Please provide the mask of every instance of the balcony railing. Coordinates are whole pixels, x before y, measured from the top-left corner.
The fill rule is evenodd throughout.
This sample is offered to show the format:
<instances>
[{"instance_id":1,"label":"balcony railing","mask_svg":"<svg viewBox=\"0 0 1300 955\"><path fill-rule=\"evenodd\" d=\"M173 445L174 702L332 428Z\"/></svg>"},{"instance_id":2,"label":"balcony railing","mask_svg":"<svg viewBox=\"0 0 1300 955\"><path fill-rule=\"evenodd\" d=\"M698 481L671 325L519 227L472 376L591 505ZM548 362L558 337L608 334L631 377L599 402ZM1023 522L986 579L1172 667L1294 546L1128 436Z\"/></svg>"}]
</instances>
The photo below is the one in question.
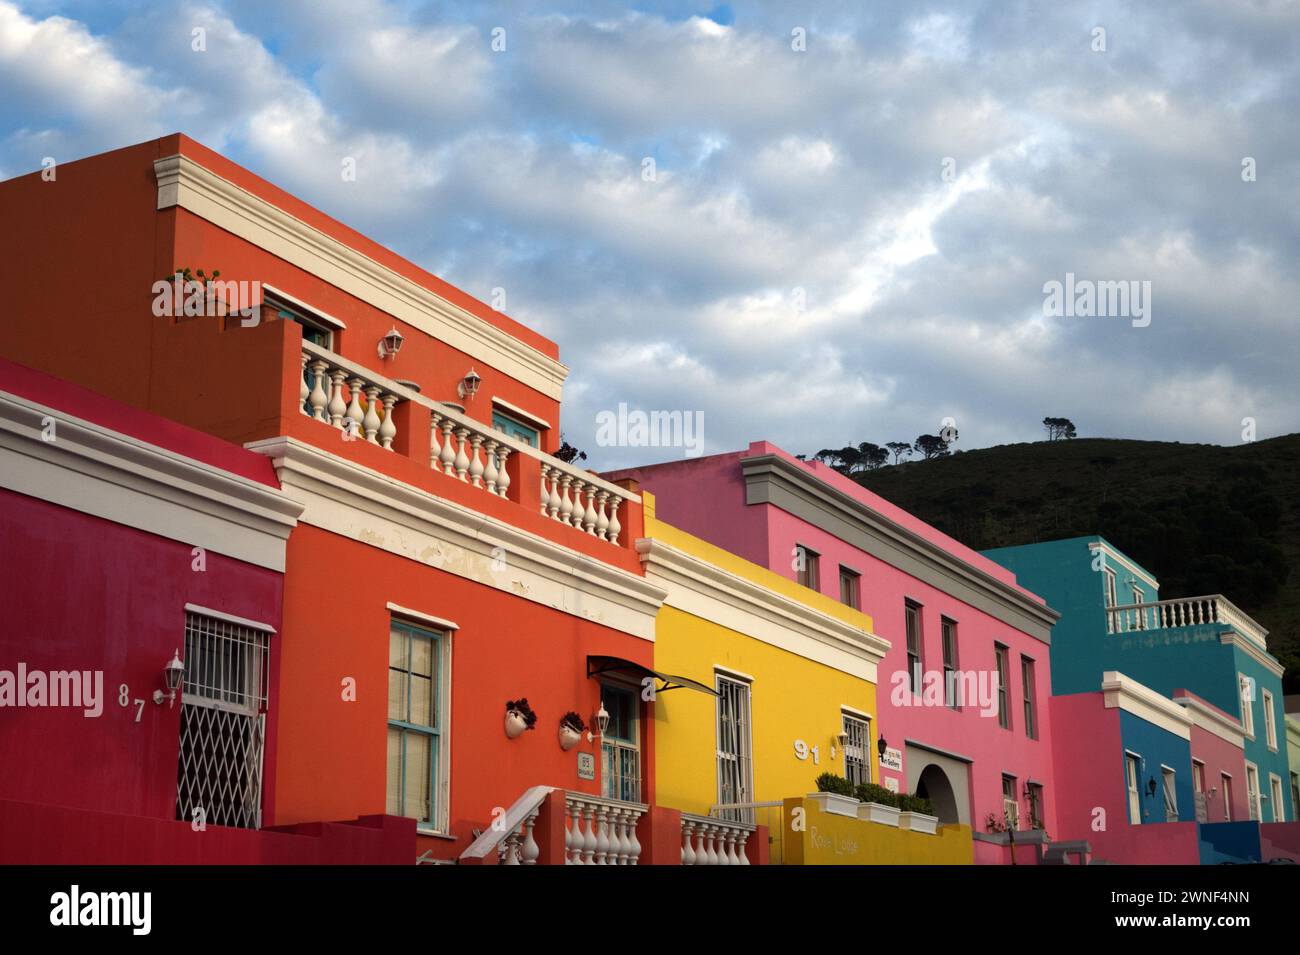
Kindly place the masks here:
<instances>
[{"instance_id":1,"label":"balcony railing","mask_svg":"<svg viewBox=\"0 0 1300 955\"><path fill-rule=\"evenodd\" d=\"M393 450L398 431L396 410L404 401L427 407L430 417L430 469L437 474L517 503L522 499L506 464L513 455L525 455L538 461L540 472L539 502L541 515L616 545L625 545L620 509L639 500L637 495L465 415L454 407L432 400L411 389L310 342L302 342L300 408L302 414L336 428L353 438Z\"/></svg>"},{"instance_id":2,"label":"balcony railing","mask_svg":"<svg viewBox=\"0 0 1300 955\"><path fill-rule=\"evenodd\" d=\"M636 835L637 823L648 807L640 804L621 802L568 791L566 798L565 865L637 865L643 848Z\"/></svg>"},{"instance_id":3,"label":"balcony railing","mask_svg":"<svg viewBox=\"0 0 1300 955\"><path fill-rule=\"evenodd\" d=\"M681 817L682 840L681 861L682 865L750 865L745 849L749 838L756 828L753 824L683 813Z\"/></svg>"},{"instance_id":4,"label":"balcony railing","mask_svg":"<svg viewBox=\"0 0 1300 955\"><path fill-rule=\"evenodd\" d=\"M1215 623L1227 625L1264 647L1267 631L1222 595L1202 596L1107 608L1107 630L1111 635L1158 629L1192 626Z\"/></svg>"}]
</instances>

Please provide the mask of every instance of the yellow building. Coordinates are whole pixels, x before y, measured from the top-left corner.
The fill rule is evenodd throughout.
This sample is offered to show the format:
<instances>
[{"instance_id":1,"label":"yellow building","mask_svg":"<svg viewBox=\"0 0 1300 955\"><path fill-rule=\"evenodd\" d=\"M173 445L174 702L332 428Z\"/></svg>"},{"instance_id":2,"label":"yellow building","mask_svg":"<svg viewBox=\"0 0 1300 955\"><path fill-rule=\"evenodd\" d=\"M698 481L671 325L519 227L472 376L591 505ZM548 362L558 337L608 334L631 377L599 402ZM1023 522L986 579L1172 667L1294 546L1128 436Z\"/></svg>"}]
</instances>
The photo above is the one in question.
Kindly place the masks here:
<instances>
[{"instance_id":1,"label":"yellow building","mask_svg":"<svg viewBox=\"0 0 1300 955\"><path fill-rule=\"evenodd\" d=\"M638 544L648 579L668 592L656 624L656 670L685 674L715 688L719 696L674 691L657 695L655 707L655 777L658 804L705 818L713 807L734 803L773 803L737 813L771 829L771 862L780 862L783 854L783 799L816 792L816 777L827 771L859 781L876 780L876 667L890 645L872 632L872 618L655 519L653 494L643 494L647 535Z\"/></svg>"}]
</instances>

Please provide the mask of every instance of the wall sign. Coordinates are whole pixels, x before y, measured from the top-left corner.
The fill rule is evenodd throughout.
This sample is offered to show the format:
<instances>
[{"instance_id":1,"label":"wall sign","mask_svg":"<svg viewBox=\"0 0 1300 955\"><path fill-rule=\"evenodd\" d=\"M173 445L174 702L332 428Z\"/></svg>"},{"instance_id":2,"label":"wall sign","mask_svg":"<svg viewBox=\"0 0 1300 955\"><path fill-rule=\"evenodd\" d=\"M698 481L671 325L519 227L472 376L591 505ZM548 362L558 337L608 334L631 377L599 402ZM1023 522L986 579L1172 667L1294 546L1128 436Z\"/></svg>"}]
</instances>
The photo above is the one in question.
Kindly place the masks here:
<instances>
[{"instance_id":1,"label":"wall sign","mask_svg":"<svg viewBox=\"0 0 1300 955\"><path fill-rule=\"evenodd\" d=\"M881 768L888 770L899 772L903 771L902 752L895 748L886 748L884 755L880 757L879 763Z\"/></svg>"},{"instance_id":2,"label":"wall sign","mask_svg":"<svg viewBox=\"0 0 1300 955\"><path fill-rule=\"evenodd\" d=\"M578 755L578 778L585 780L595 780L595 759L594 754L590 753L580 752Z\"/></svg>"},{"instance_id":3,"label":"wall sign","mask_svg":"<svg viewBox=\"0 0 1300 955\"><path fill-rule=\"evenodd\" d=\"M885 788L891 792L898 793L899 789L899 783L898 779L891 777L883 777L882 781Z\"/></svg>"}]
</instances>

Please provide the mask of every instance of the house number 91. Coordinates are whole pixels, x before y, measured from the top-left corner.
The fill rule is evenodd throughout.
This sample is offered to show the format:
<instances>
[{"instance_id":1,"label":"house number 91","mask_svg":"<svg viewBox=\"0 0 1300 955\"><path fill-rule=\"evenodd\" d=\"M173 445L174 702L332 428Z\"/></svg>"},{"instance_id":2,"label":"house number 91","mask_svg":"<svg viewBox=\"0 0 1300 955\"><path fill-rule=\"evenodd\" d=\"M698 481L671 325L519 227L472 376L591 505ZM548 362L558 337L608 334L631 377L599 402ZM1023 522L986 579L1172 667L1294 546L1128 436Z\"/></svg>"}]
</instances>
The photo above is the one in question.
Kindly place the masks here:
<instances>
[{"instance_id":1,"label":"house number 91","mask_svg":"<svg viewBox=\"0 0 1300 955\"><path fill-rule=\"evenodd\" d=\"M806 760L811 753L814 764L818 765L820 761L820 754L818 745L810 747L803 739L796 739L793 744L796 755L799 760Z\"/></svg>"}]
</instances>

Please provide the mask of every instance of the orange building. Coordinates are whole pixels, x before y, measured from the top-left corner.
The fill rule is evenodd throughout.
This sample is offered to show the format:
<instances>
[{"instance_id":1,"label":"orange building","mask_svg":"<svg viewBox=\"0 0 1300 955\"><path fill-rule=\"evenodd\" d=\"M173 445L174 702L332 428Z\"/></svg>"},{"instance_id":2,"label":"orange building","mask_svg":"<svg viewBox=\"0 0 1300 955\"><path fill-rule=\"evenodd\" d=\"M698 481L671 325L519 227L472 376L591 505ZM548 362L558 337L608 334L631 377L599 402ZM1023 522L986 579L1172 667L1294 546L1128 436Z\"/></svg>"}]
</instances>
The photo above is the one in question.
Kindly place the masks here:
<instances>
[{"instance_id":1,"label":"orange building","mask_svg":"<svg viewBox=\"0 0 1300 955\"><path fill-rule=\"evenodd\" d=\"M654 794L652 702L654 621L664 593L644 578L633 543L643 534L642 502L630 483L613 484L555 457L564 368L552 343L192 140L175 134L0 184L0 267L9 298L0 355L243 446L271 458L284 494L304 507L287 547L282 627L270 644L278 680L275 759L266 769L264 825L388 814L418 819L416 855L438 861L463 856L477 829L510 834L480 840L468 857L530 860L534 822L555 842L575 828L608 833L608 861L653 861L657 851L646 824ZM177 269L221 273L214 287L164 283ZM604 733L561 733L561 718L571 712L587 726L608 720Z\"/></svg>"}]
</instances>

